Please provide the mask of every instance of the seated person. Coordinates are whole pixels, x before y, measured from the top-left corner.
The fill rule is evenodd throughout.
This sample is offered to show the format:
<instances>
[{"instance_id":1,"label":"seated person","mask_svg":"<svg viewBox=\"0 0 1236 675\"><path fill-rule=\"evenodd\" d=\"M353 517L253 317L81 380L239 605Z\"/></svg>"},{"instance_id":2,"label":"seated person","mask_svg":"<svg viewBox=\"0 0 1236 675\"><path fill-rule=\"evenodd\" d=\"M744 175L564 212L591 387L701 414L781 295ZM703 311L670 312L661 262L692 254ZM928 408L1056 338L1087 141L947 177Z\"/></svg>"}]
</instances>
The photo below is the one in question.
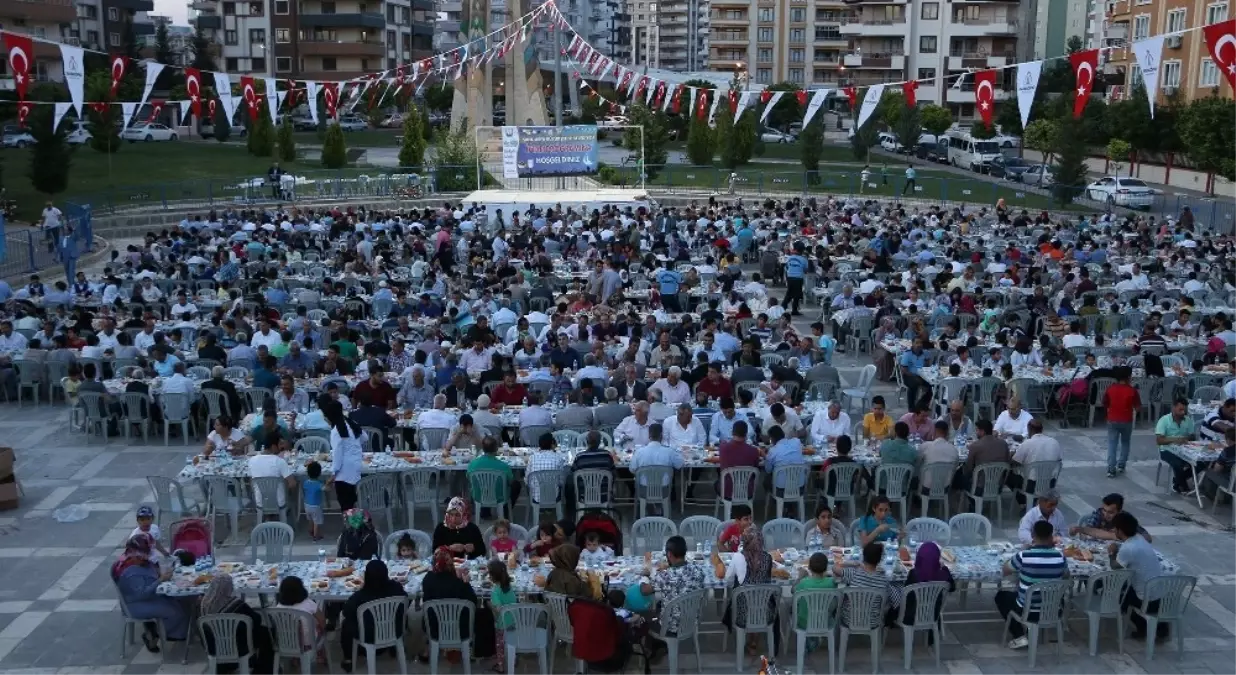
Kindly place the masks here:
<instances>
[{"instance_id":1,"label":"seated person","mask_svg":"<svg viewBox=\"0 0 1236 675\"><path fill-rule=\"evenodd\" d=\"M891 626L897 615L902 596L901 586L892 584L880 566L884 555L884 544L877 541L869 541L863 545L861 561L857 564L845 561L834 566L833 576L849 587L881 589L884 593L885 597L883 622L885 626ZM854 608L847 603L842 606L842 624L858 624L866 622L850 618L853 611L872 611L866 608Z\"/></svg>"},{"instance_id":2,"label":"seated person","mask_svg":"<svg viewBox=\"0 0 1236 675\"><path fill-rule=\"evenodd\" d=\"M865 516L853 524L853 528L859 531L861 544L865 546L869 543L877 541L882 542L893 542L899 537L899 527L897 522L891 515L891 504L888 498L882 494L874 498Z\"/></svg>"}]
</instances>

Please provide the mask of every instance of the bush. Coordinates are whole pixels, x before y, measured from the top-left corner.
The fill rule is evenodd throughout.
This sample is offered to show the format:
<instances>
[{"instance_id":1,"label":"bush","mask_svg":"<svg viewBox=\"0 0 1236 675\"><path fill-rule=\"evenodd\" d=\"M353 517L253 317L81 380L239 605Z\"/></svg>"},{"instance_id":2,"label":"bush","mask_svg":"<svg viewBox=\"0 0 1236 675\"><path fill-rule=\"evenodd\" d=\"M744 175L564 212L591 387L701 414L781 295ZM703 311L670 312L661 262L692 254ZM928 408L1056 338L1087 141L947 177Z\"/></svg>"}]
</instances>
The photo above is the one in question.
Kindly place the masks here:
<instances>
[{"instance_id":1,"label":"bush","mask_svg":"<svg viewBox=\"0 0 1236 675\"><path fill-rule=\"evenodd\" d=\"M260 114L258 120L251 127L247 144L250 153L256 157L270 157L274 154L275 146L275 131L268 115Z\"/></svg>"},{"instance_id":2,"label":"bush","mask_svg":"<svg viewBox=\"0 0 1236 675\"><path fill-rule=\"evenodd\" d=\"M296 144L290 117L285 117L278 131L277 140L278 156L281 161L286 163L295 162L297 155Z\"/></svg>"},{"instance_id":3,"label":"bush","mask_svg":"<svg viewBox=\"0 0 1236 675\"><path fill-rule=\"evenodd\" d=\"M423 166L425 153L427 146L421 126L423 119L422 115L415 105L410 104L404 116L401 144L398 158L400 167L411 168L418 168Z\"/></svg>"},{"instance_id":4,"label":"bush","mask_svg":"<svg viewBox=\"0 0 1236 675\"><path fill-rule=\"evenodd\" d=\"M334 169L344 168L347 164L347 150L343 131L337 123L331 123L327 129L321 155L323 168Z\"/></svg>"},{"instance_id":5,"label":"bush","mask_svg":"<svg viewBox=\"0 0 1236 675\"><path fill-rule=\"evenodd\" d=\"M224 106L221 100L216 107L213 123L213 137L220 143L225 142L230 139L231 131L231 124Z\"/></svg>"}]
</instances>

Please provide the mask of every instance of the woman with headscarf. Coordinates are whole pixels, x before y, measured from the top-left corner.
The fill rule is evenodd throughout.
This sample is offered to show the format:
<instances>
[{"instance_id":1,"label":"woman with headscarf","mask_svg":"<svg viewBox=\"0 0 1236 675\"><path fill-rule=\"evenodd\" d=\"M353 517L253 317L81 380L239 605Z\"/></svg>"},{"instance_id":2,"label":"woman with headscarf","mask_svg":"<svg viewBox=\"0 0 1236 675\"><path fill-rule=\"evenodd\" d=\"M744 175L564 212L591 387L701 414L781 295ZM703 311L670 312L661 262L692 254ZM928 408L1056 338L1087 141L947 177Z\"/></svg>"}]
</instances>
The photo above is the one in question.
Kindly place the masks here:
<instances>
[{"instance_id":1,"label":"woman with headscarf","mask_svg":"<svg viewBox=\"0 0 1236 675\"><path fill-rule=\"evenodd\" d=\"M171 578L171 569L161 574L159 567L151 558L154 541L149 534L142 532L130 537L124 551L111 568L111 576L132 618L148 620L162 619L168 640L178 641L186 639L189 628L189 617L183 605L175 599L157 594L158 584ZM159 652L158 636L152 623L148 623L142 640L150 652Z\"/></svg>"},{"instance_id":2,"label":"woman with headscarf","mask_svg":"<svg viewBox=\"0 0 1236 675\"><path fill-rule=\"evenodd\" d=\"M941 550L935 542L926 542L920 546L915 556L915 565L906 578L905 585L930 582L946 582L950 593L956 590L956 584L950 570L941 563ZM902 599L906 609L904 613L906 625L912 625L915 617L917 599L915 594L909 594ZM945 600L945 596L941 595L937 602L934 615L939 619ZM929 632L929 641L934 638Z\"/></svg>"},{"instance_id":3,"label":"woman with headscarf","mask_svg":"<svg viewBox=\"0 0 1236 675\"><path fill-rule=\"evenodd\" d=\"M465 557L471 559L486 556L487 552L482 533L477 525L470 521L470 507L466 499L456 496L449 501L443 523L436 527L433 536L433 549L445 547L456 557Z\"/></svg>"},{"instance_id":4,"label":"woman with headscarf","mask_svg":"<svg viewBox=\"0 0 1236 675\"><path fill-rule=\"evenodd\" d=\"M448 547L435 547L432 557L431 569L425 576L422 582L422 599L426 602L434 600L463 600L471 602L477 607L475 625L476 635L473 641L473 655L479 657L485 657L492 654L494 643L494 627L493 614L488 608L482 607L470 583L460 576L455 567L455 555ZM461 617L461 637L468 638L472 631L473 620L465 612ZM438 622L436 616L430 615L428 619L429 637L436 638L438 634ZM427 661L426 657L422 656L421 661Z\"/></svg>"},{"instance_id":5,"label":"woman with headscarf","mask_svg":"<svg viewBox=\"0 0 1236 675\"><path fill-rule=\"evenodd\" d=\"M219 573L213 577L202 599L201 606L201 615L234 614L248 617L252 623L256 655L252 663L251 672L261 673L272 672L273 666L273 644L269 630L263 624L261 615L236 594L232 577L227 574ZM254 649L249 646L246 633L242 627L237 627L237 642L239 653L243 654ZM203 632L207 653L213 652L215 641L210 631L206 628ZM234 664L219 665L219 673L234 673L238 667Z\"/></svg>"},{"instance_id":6,"label":"woman with headscarf","mask_svg":"<svg viewBox=\"0 0 1236 675\"><path fill-rule=\"evenodd\" d=\"M882 380L887 381L892 379L894 374L895 359L892 354L882 347L883 342L887 336L898 337L896 326L896 318L892 316L884 316L875 332L872 348L872 359L877 368L877 377Z\"/></svg>"},{"instance_id":7,"label":"woman with headscarf","mask_svg":"<svg viewBox=\"0 0 1236 675\"><path fill-rule=\"evenodd\" d=\"M731 580L737 585L755 585L772 583L774 566L772 556L765 550L763 533L754 524L744 530L741 537L742 554L733 557L726 575L727 585ZM728 607L722 621L729 628L745 626L747 621L747 606L740 602L737 606L737 616L732 618ZM774 604L770 612L774 619L776 640L779 646L780 636L779 617ZM748 635L747 653L755 653L756 644L754 635Z\"/></svg>"},{"instance_id":8,"label":"woman with headscarf","mask_svg":"<svg viewBox=\"0 0 1236 675\"><path fill-rule=\"evenodd\" d=\"M359 621L358 608L368 602L390 597L406 597L406 593L401 585L389 578L387 565L382 560L369 560L364 569L364 584L362 588L351 595L343 605L342 616L341 644L344 657L340 667L346 672L351 672L352 666L351 658L353 644L359 635ZM397 632L403 634L405 608L397 612L395 619ZM373 635L375 630L371 620L365 624L365 635Z\"/></svg>"},{"instance_id":9,"label":"woman with headscarf","mask_svg":"<svg viewBox=\"0 0 1236 675\"><path fill-rule=\"evenodd\" d=\"M552 566L551 570L546 580L545 591L562 594L574 598L597 600L589 583L579 576L576 570L582 553L579 548L572 544L561 544L550 551L548 556Z\"/></svg>"},{"instance_id":10,"label":"woman with headscarf","mask_svg":"<svg viewBox=\"0 0 1236 675\"><path fill-rule=\"evenodd\" d=\"M337 557L363 561L380 556L380 543L369 514L364 509L354 508L344 513L344 529L338 540Z\"/></svg>"}]
</instances>

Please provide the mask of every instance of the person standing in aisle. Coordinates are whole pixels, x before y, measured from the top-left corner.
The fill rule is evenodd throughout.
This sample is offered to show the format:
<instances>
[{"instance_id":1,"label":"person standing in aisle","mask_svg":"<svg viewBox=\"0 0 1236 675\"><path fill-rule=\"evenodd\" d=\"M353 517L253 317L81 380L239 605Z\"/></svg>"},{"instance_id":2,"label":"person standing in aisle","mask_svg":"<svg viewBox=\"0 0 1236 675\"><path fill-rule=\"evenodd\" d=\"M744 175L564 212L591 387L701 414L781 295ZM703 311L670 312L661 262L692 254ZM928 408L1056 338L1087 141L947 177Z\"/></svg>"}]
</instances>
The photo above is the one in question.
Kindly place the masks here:
<instances>
[{"instance_id":1,"label":"person standing in aisle","mask_svg":"<svg viewBox=\"0 0 1236 675\"><path fill-rule=\"evenodd\" d=\"M796 244L794 252L787 259L785 265L785 272L787 287L787 291L784 302L785 307L791 310L791 316L800 316L799 307L804 298L804 277L809 265L808 260L801 253L801 246Z\"/></svg>"},{"instance_id":2,"label":"person standing in aisle","mask_svg":"<svg viewBox=\"0 0 1236 675\"><path fill-rule=\"evenodd\" d=\"M905 171L905 178L906 178L901 195L903 196L917 187L916 178L916 171L911 163L907 163L907 167Z\"/></svg>"}]
</instances>

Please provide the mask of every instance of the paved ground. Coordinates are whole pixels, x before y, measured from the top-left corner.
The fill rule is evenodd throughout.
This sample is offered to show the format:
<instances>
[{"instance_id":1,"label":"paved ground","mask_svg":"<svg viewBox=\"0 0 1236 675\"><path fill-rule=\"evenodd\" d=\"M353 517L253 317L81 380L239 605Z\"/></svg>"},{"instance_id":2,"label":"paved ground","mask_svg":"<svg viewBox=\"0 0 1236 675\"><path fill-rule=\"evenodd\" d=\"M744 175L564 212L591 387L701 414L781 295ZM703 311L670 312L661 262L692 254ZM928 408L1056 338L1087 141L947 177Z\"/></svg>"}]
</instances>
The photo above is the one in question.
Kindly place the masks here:
<instances>
[{"instance_id":1,"label":"paved ground","mask_svg":"<svg viewBox=\"0 0 1236 675\"><path fill-rule=\"evenodd\" d=\"M27 491L18 510L0 513L0 649L0 672L201 672L205 665L199 648L194 648L187 668L178 664L179 649L173 650L174 663L161 667L157 656L140 651L120 657L121 626L107 568L132 526L135 506L149 499L146 475L174 475L198 445L162 447L117 439L91 445L68 431L66 407L0 405L0 440L18 450L18 473ZM1184 571L1201 577L1185 627L1185 653L1181 659L1163 645L1154 661L1145 660L1142 642L1129 642L1126 654L1117 654L1112 627L1106 628L1097 658L1086 655L1084 623L1075 622L1059 659L1050 651L1042 652L1037 672L1113 673L1233 673L1233 635L1236 631L1236 580L1232 533L1222 526L1231 515L1222 506L1218 520L1154 483L1155 457L1149 430L1136 432L1130 472L1117 480L1104 478L1103 428L1057 432L1068 457L1061 483L1066 514L1071 522L1111 490L1125 493L1128 507L1145 523L1159 548L1179 562ZM922 646L916 651L915 671L961 673L1028 672L1026 653L1010 651L1000 644L1000 625L987 591L962 610L953 599L947 610L948 625L941 667L937 670ZM705 637L705 669L711 672L733 672L732 652L721 653L719 633ZM84 504L91 514L84 521L61 525L51 515L56 508ZM848 671L863 672L870 667L868 647L856 638L847 661ZM894 634L884 652L883 668L889 672L901 672L901 637ZM301 532L296 553L310 558L317 550ZM807 669L826 672L828 662L819 653L808 660ZM1002 535L1015 537L1015 516L1006 513ZM856 361L842 363L847 377L856 376ZM382 672L395 672L392 660L379 663ZM222 555L241 556L239 550L229 548Z\"/></svg>"}]
</instances>

